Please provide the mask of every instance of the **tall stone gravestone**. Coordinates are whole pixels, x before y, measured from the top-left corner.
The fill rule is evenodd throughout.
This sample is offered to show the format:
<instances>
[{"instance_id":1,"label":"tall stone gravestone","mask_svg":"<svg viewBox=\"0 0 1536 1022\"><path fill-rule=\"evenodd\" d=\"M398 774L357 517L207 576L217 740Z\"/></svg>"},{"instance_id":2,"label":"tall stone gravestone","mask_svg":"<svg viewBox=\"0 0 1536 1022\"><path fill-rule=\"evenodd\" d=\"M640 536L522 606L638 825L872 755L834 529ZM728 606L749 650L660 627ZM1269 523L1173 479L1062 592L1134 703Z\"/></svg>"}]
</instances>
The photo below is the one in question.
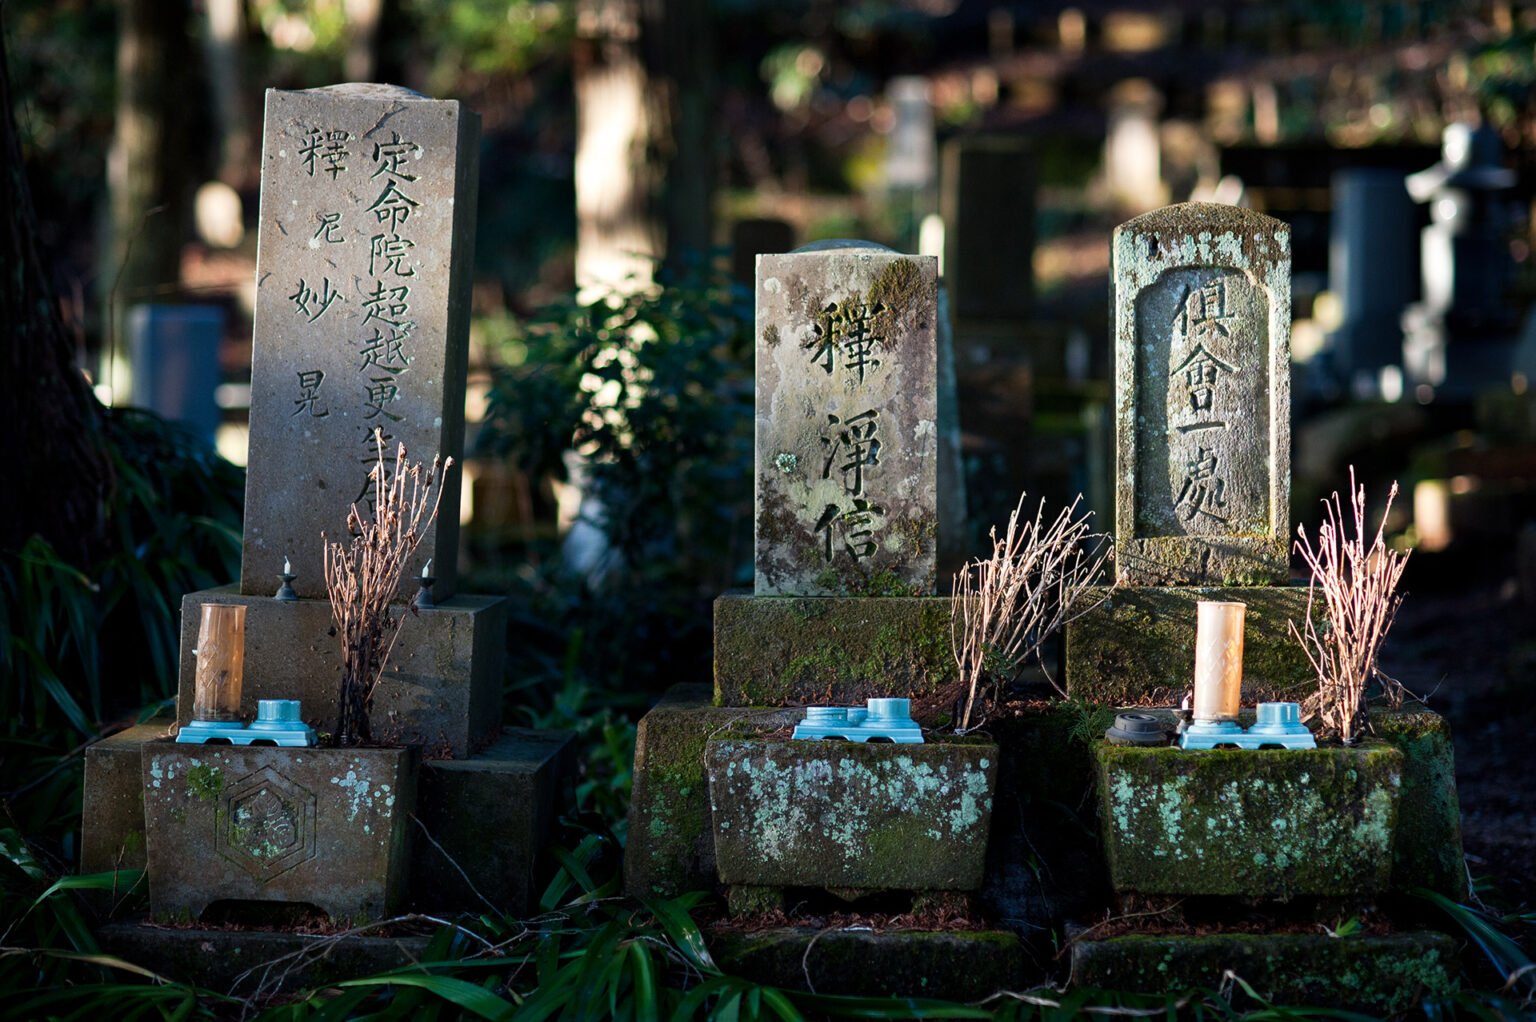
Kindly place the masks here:
<instances>
[{"instance_id":1,"label":"tall stone gravestone","mask_svg":"<svg viewBox=\"0 0 1536 1022\"><path fill-rule=\"evenodd\" d=\"M1290 273L1289 228L1277 220L1232 206L1186 202L1129 220L1113 233L1112 260L1117 419L1116 562L1119 582L1148 585L1252 585L1284 582L1288 578L1290 411Z\"/></svg>"},{"instance_id":2,"label":"tall stone gravestone","mask_svg":"<svg viewBox=\"0 0 1536 1022\"><path fill-rule=\"evenodd\" d=\"M935 258L908 256L863 243L829 242L759 259L757 292L756 517L755 591L759 595L847 595L879 590L921 595L935 591L937 535L937 270Z\"/></svg>"},{"instance_id":3,"label":"tall stone gravestone","mask_svg":"<svg viewBox=\"0 0 1536 1022\"><path fill-rule=\"evenodd\" d=\"M384 431L388 465L399 442L418 460L462 455L469 291L478 157L478 116L460 106L389 86L347 85L324 89L268 93L254 351L246 530L241 584L188 594L183 601L178 724L191 720L199 612L206 602L246 607L242 719L252 719L258 699L300 699L304 720L323 733L335 728L340 658L323 581L321 535L344 541L347 506L372 514L366 479L379 458L374 428ZM557 813L560 779L569 766L569 734L502 729L500 696L506 636L506 600L451 592L457 551L457 468L447 472L440 521L407 573L416 575L432 557L435 602L411 609L371 700L374 739L389 746L419 746L424 761L407 783L421 794L414 818L433 840L416 842L408 897L435 909L483 908L486 899L517 913L529 907L533 860ZM130 798L140 746L145 764L196 754L194 748L139 738L86 754L100 768L86 797L86 827L94 832L88 868L110 868L106 850L132 845L132 834L100 833L94 808ZM157 791L148 831L176 817L181 789ZM178 903L177 885L150 876L156 910ZM274 598L285 558L292 566L298 598ZM254 899L282 900L262 873ZM400 599L416 597L417 585L407 576ZM336 750L297 751L298 763Z\"/></svg>"},{"instance_id":4,"label":"tall stone gravestone","mask_svg":"<svg viewBox=\"0 0 1536 1022\"><path fill-rule=\"evenodd\" d=\"M1151 211L1116 229L1111 248L1115 356L1115 541L1117 586L1100 607L1069 624L1066 637L1068 690L1076 697L1113 704L1176 701L1191 682L1196 602L1201 599L1238 600L1248 605L1245 698L1289 698L1314 680L1301 648L1288 637L1286 622L1307 613L1306 588L1283 585L1288 580L1290 465L1290 229L1280 221L1235 206L1187 203Z\"/></svg>"},{"instance_id":5,"label":"tall stone gravestone","mask_svg":"<svg viewBox=\"0 0 1536 1022\"><path fill-rule=\"evenodd\" d=\"M478 117L455 101L436 101L395 86L354 84L296 92L270 90L267 95L253 355L249 463L241 586L243 594L270 593L274 574L290 559L299 596L324 597L321 536L344 537L348 502L366 509L373 498L368 476L378 459L374 430L382 430L389 465L399 442L417 459L461 450L469 304L478 172ZM410 566L413 575L431 558L438 597L451 596L456 584L459 472L448 474L441 515Z\"/></svg>"}]
</instances>

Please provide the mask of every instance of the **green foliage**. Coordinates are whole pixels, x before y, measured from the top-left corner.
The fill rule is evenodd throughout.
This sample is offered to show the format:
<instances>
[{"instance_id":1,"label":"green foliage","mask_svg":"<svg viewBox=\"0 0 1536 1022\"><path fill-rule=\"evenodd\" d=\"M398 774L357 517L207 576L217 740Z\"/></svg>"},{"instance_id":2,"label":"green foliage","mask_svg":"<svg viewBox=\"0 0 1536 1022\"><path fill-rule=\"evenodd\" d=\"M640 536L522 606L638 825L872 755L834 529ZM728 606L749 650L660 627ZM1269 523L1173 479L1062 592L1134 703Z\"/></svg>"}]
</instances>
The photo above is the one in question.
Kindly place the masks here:
<instances>
[{"instance_id":1,"label":"green foliage","mask_svg":"<svg viewBox=\"0 0 1536 1022\"><path fill-rule=\"evenodd\" d=\"M506 458L530 480L567 479L572 451L579 452L586 490L603 508L586 516L606 542L605 560L585 576L566 570L552 545L531 546L523 558L530 566L516 578L512 677L532 681L521 693L539 713L550 712L561 688L616 708L643 708L650 694L681 678L702 676L709 668L709 600L748 576L752 445L751 313L746 293L713 264L699 264L633 293L563 301L501 339L504 367L495 375L481 447Z\"/></svg>"},{"instance_id":2,"label":"green foliage","mask_svg":"<svg viewBox=\"0 0 1536 1022\"><path fill-rule=\"evenodd\" d=\"M166 700L174 688L177 674L179 605L183 593L227 581L237 573L242 474L180 429L144 411L108 412L104 421L115 479L106 515L110 541L107 554L93 565L70 565L43 539L34 536L18 553L0 553L0 690L0 786L12 821L27 835L63 837L61 852L74 856L68 836L78 822L80 763L71 753L138 708Z\"/></svg>"}]
</instances>

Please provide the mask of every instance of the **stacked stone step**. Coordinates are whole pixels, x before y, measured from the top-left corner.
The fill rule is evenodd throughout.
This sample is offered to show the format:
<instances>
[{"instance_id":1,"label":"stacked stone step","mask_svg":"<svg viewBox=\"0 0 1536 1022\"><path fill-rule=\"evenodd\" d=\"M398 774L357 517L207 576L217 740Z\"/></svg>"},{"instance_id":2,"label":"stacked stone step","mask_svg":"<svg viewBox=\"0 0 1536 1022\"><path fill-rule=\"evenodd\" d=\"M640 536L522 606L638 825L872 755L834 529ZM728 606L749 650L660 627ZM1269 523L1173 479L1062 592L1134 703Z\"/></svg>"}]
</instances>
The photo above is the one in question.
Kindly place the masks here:
<instances>
[{"instance_id":1,"label":"stacked stone step","mask_svg":"<svg viewBox=\"0 0 1536 1022\"><path fill-rule=\"evenodd\" d=\"M197 629L203 604L239 604L247 609L242 713L249 719L259 699L300 698L306 722L324 733L335 729L341 661L323 576L323 536L345 542L350 504L371 515L380 429L388 467L400 443L418 463L439 454L462 462L469 305L478 182L479 117L455 101L436 101L394 86L352 85L267 95L253 346L250 446L240 584L193 593L183 600L177 726L191 720ZM149 878L153 913L196 917L215 898L312 901L334 916L374 916L412 902L435 911L527 911L532 899L533 859L557 818L560 778L570 764L570 735L501 728L500 705L507 619L505 599L456 593L461 465L443 476L441 512L408 566L396 613L408 614L372 701L374 739L397 749L234 750L164 743L165 727L135 728L88 750L82 870L145 865L145 838L174 841L179 855L159 855ZM352 877L320 900L305 894L324 871ZM431 577L432 606L410 607L423 576ZM280 572L291 576L297 600L276 600ZM265 828L265 844L246 847Z\"/></svg>"},{"instance_id":2,"label":"stacked stone step","mask_svg":"<svg viewBox=\"0 0 1536 1022\"><path fill-rule=\"evenodd\" d=\"M785 894L811 888L852 900L878 892L901 892L915 904L960 902L981 887L999 750L988 740L898 746L789 739L806 705L856 705L873 696L909 697L920 722L931 722L954 694L948 599L935 596L945 530L940 493L961 486L940 379L943 356L936 261L858 242L830 242L757 259L756 539L754 592L720 596L715 606L715 687L678 686L640 723L626 865L626 888L643 897L699 889L723 890L733 913L790 908ZM1018 976L1022 952L1010 934L943 947L943 963L919 961L939 945L916 937L880 937L906 977L946 975L967 990L967 976ZM776 956L722 939L719 949L738 968L774 981ZM797 961L813 951L804 932L777 931L775 947L794 946ZM861 987L876 993L873 975ZM989 966L978 970L976 948Z\"/></svg>"},{"instance_id":3,"label":"stacked stone step","mask_svg":"<svg viewBox=\"0 0 1536 1022\"><path fill-rule=\"evenodd\" d=\"M1228 206L1190 202L1152 211L1117 228L1112 245L1116 423L1116 587L1101 593L1103 604L1069 624L1066 639L1067 692L1086 701L1113 706L1174 705L1191 685L1197 600L1237 601L1247 605L1243 701L1299 700L1316 687L1315 674L1287 626L1309 614L1307 588L1289 584L1290 259L1288 227L1259 213ZM1094 746L1101 826L1109 883L1118 896L1230 898L1249 906L1305 898L1356 908L1414 884L1463 891L1458 816L1445 725L1431 713L1383 718L1379 736L1360 747L1274 752ZM1074 943L1074 977L1091 984L1168 989L1168 983L1213 984L1239 960L1244 937L1176 940L1180 976L1144 972L1125 938ZM1411 934L1384 938L1372 954L1395 967L1422 963L1441 988L1446 984L1443 935ZM1319 974L1344 979L1361 948L1276 945L1269 960L1288 963L1312 955ZM1307 997L1378 1008L1335 985ZM1254 966L1261 989L1284 971Z\"/></svg>"}]
</instances>

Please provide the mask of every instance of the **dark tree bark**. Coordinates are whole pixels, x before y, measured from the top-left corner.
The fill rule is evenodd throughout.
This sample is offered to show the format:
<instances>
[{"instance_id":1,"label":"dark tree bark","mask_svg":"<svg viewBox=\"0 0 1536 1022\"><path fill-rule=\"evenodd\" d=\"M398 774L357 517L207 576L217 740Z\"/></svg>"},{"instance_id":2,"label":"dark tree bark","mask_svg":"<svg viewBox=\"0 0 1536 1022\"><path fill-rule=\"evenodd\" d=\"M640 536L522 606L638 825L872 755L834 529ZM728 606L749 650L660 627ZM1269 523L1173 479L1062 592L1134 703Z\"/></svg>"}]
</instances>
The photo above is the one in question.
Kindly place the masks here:
<instances>
[{"instance_id":1,"label":"dark tree bark","mask_svg":"<svg viewBox=\"0 0 1536 1022\"><path fill-rule=\"evenodd\" d=\"M38 243L37 221L23 162L3 32L0 34L0 206L8 212L0 221L0 409L5 417L5 467L0 472L0 555L13 554L34 534L41 535L72 563L84 567L94 560L102 542L104 503L112 472L103 439L102 410L73 360L73 343L61 315Z\"/></svg>"}]
</instances>

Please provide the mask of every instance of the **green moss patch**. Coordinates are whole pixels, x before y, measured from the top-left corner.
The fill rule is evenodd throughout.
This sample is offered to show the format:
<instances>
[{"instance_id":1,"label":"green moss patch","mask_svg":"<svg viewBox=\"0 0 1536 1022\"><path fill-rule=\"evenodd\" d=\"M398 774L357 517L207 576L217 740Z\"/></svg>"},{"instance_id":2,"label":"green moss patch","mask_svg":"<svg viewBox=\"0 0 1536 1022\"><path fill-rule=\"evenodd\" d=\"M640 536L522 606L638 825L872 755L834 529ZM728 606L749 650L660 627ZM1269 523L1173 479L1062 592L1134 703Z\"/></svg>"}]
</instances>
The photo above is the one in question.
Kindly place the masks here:
<instances>
[{"instance_id":1,"label":"green moss patch","mask_svg":"<svg viewBox=\"0 0 1536 1022\"><path fill-rule=\"evenodd\" d=\"M1385 743L1371 742L1353 749L1243 751L1223 749L1189 752L1175 748L1096 747L1100 812L1111 881L1116 891L1176 895L1235 895L1255 899L1287 899L1300 895L1367 897L1387 890L1392 872L1391 852L1403 770L1403 753Z\"/></svg>"},{"instance_id":2,"label":"green moss patch","mask_svg":"<svg viewBox=\"0 0 1536 1022\"><path fill-rule=\"evenodd\" d=\"M1459 803L1455 783L1454 758L1451 737L1444 718L1427 710L1392 711L1372 708L1369 719L1375 734L1401 751L1404 758L1401 799L1393 847L1393 888L1401 890L1425 886L1458 901L1467 898L1467 873L1463 857Z\"/></svg>"},{"instance_id":3,"label":"green moss patch","mask_svg":"<svg viewBox=\"0 0 1536 1022\"><path fill-rule=\"evenodd\" d=\"M873 696L894 696L934 703L936 696L959 684L952 651L949 599L931 597L763 597L729 593L716 599L714 610L715 699L720 706L775 706L789 703L855 705Z\"/></svg>"}]
</instances>

